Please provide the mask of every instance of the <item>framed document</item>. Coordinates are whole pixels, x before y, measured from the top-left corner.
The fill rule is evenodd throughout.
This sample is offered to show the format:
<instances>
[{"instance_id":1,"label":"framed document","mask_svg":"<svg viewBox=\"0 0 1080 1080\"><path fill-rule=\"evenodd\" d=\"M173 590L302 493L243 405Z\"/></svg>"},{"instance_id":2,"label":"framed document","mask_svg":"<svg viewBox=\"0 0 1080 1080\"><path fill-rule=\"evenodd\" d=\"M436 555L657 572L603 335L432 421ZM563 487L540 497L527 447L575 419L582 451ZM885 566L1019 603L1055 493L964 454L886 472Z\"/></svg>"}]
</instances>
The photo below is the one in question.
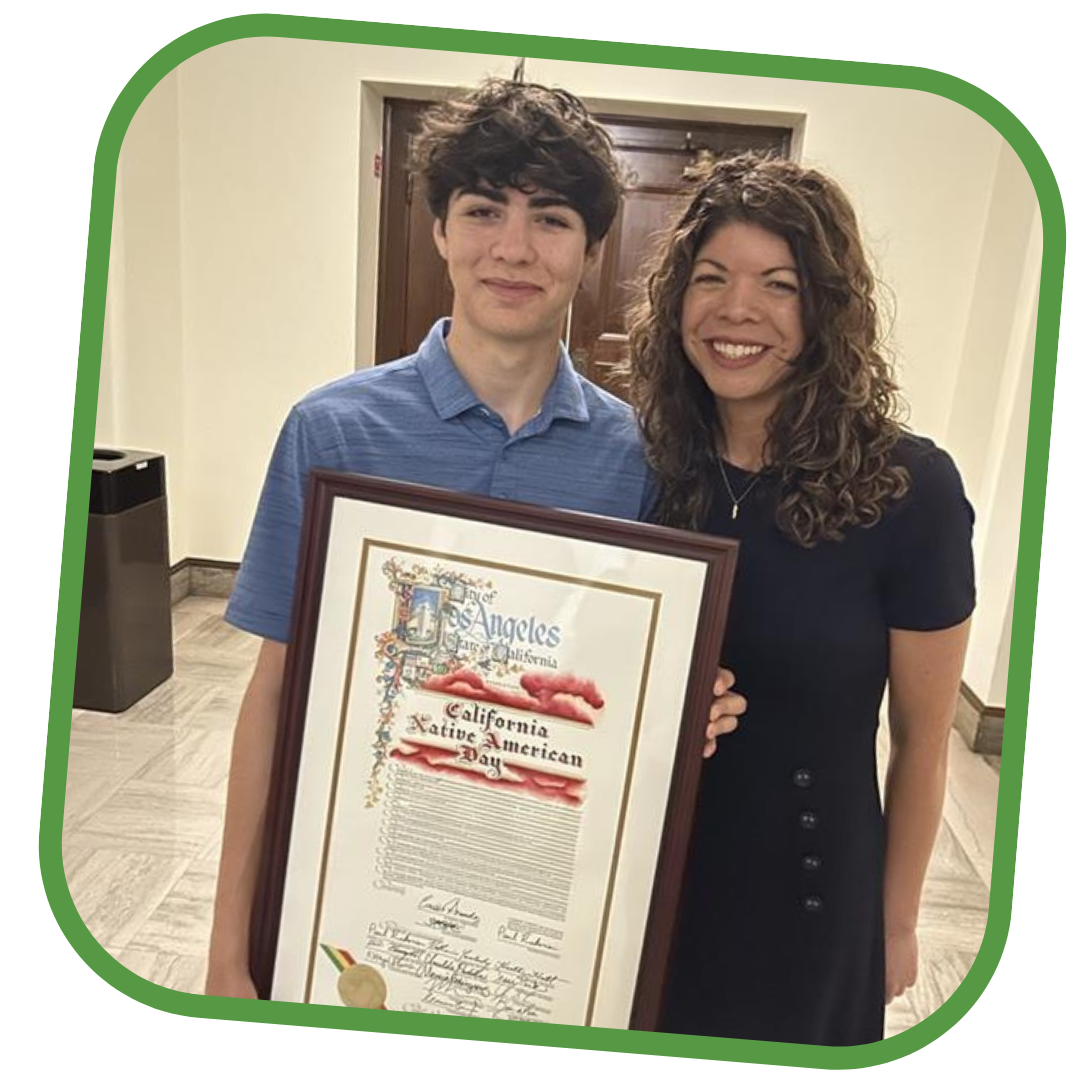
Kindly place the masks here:
<instances>
[{"instance_id":1,"label":"framed document","mask_svg":"<svg viewBox=\"0 0 1080 1080\"><path fill-rule=\"evenodd\" d=\"M616 520L473 497L425 487L316 471L309 490L257 911L252 927L252 971L261 996L282 1000L593 1026L653 1029L660 1007L736 553L735 542Z\"/></svg>"}]
</instances>

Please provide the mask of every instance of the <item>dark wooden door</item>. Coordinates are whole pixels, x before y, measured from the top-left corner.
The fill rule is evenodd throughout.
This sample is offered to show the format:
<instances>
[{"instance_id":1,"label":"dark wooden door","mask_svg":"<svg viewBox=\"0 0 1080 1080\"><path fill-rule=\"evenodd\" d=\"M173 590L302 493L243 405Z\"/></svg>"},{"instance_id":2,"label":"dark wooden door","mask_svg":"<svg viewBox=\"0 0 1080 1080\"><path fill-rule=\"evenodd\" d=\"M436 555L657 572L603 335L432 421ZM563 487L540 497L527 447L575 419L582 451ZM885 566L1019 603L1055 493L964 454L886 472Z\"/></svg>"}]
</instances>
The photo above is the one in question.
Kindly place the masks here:
<instances>
[{"instance_id":1,"label":"dark wooden door","mask_svg":"<svg viewBox=\"0 0 1080 1080\"><path fill-rule=\"evenodd\" d=\"M431 103L387 98L384 111L383 156L375 363L382 363L414 352L438 317L451 314L453 294L446 268L432 237L434 218L407 169L410 140L417 129L420 113Z\"/></svg>"},{"instance_id":2,"label":"dark wooden door","mask_svg":"<svg viewBox=\"0 0 1080 1080\"><path fill-rule=\"evenodd\" d=\"M644 120L599 116L611 134L628 179L624 200L599 258L587 274L571 309L567 339L573 361L586 376L616 393L623 393L614 369L626 352L625 316L632 288L655 245L657 235L681 209L688 183L686 173L704 151L718 156L748 149L768 149L784 155L790 154L791 130L786 128L658 120ZM376 349L376 363L413 353L437 317L450 314L453 298L448 276L432 239L433 218L407 172L408 145L426 103L388 98L385 106Z\"/></svg>"}]
</instances>

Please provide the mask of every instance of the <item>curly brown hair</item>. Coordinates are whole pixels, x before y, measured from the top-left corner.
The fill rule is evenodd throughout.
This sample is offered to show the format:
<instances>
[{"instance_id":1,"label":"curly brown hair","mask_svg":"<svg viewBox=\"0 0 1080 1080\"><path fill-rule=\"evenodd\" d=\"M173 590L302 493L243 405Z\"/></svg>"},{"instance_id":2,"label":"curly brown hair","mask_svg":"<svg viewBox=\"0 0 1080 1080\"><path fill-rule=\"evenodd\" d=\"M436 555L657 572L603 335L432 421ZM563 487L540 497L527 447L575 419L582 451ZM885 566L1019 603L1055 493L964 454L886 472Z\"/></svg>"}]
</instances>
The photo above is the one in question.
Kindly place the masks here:
<instances>
[{"instance_id":1,"label":"curly brown hair","mask_svg":"<svg viewBox=\"0 0 1080 1080\"><path fill-rule=\"evenodd\" d=\"M853 207L836 183L818 171L778 158L749 153L716 161L694 189L687 208L663 240L629 316L628 376L631 401L637 409L648 455L662 485L656 520L676 527L701 528L710 513L724 435L714 396L684 353L680 329L683 298L697 253L718 229L731 222L751 223L784 238L792 251L800 280L806 342L768 425L764 456L769 475L778 477L781 492L775 520L782 532L804 547L813 547L820 539L839 540L848 526L876 524L888 502L905 495L910 481L905 469L891 463L891 451L903 432L898 389L881 346L874 277L863 250Z\"/></svg>"},{"instance_id":2,"label":"curly brown hair","mask_svg":"<svg viewBox=\"0 0 1080 1080\"><path fill-rule=\"evenodd\" d=\"M527 191L542 188L561 194L582 217L590 247L606 235L618 210L621 194L620 171L610 136L589 114L580 100L569 92L532 83L490 78L467 94L437 104L425 111L410 150L410 170L421 179L429 207L436 218L445 225L448 203L454 191L486 184L496 188L511 187Z\"/></svg>"}]
</instances>

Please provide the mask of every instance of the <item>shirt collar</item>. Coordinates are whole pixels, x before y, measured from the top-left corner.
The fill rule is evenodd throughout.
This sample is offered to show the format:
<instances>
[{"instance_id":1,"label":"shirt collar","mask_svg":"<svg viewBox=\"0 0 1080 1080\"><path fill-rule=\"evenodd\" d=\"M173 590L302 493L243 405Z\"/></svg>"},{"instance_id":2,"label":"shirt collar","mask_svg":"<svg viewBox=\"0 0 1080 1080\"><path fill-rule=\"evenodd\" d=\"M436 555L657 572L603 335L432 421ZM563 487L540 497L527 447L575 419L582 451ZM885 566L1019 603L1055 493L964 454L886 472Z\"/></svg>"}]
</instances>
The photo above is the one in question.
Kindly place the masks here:
<instances>
[{"instance_id":1,"label":"shirt collar","mask_svg":"<svg viewBox=\"0 0 1080 1080\"><path fill-rule=\"evenodd\" d=\"M482 404L456 367L446 346L445 337L449 330L450 320L444 317L435 323L420 346L417 356L417 366L427 388L437 415L444 421Z\"/></svg>"},{"instance_id":2,"label":"shirt collar","mask_svg":"<svg viewBox=\"0 0 1080 1080\"><path fill-rule=\"evenodd\" d=\"M417 366L427 388L437 415L445 421L483 404L458 370L446 346L446 336L450 327L449 317L436 322L418 349ZM589 412L580 377L575 370L565 347L560 343L557 372L546 392L540 412L528 425L538 424L545 428L555 419L566 419L577 422L588 422Z\"/></svg>"},{"instance_id":3,"label":"shirt collar","mask_svg":"<svg viewBox=\"0 0 1080 1080\"><path fill-rule=\"evenodd\" d=\"M555 377L547 390L541 410L541 416L547 415L552 419L566 419L578 422L586 422L591 418L582 385L582 379L575 369L565 346L560 341L558 366Z\"/></svg>"}]
</instances>

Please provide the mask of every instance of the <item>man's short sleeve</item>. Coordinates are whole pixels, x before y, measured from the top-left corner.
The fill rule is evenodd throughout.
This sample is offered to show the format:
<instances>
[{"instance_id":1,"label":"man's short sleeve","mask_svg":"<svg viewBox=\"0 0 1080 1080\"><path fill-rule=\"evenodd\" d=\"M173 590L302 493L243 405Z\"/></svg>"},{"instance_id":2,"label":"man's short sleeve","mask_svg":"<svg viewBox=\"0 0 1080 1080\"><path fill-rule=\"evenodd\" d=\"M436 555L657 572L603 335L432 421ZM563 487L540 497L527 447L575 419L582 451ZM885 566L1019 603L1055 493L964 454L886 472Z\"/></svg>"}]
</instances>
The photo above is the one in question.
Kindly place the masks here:
<instances>
[{"instance_id":1,"label":"man's short sleeve","mask_svg":"<svg viewBox=\"0 0 1080 1080\"><path fill-rule=\"evenodd\" d=\"M311 452L301 412L294 407L280 432L267 473L243 560L225 616L226 621L243 630L280 642L286 642L290 639L292 605L299 543L309 471L311 467Z\"/></svg>"}]
</instances>

